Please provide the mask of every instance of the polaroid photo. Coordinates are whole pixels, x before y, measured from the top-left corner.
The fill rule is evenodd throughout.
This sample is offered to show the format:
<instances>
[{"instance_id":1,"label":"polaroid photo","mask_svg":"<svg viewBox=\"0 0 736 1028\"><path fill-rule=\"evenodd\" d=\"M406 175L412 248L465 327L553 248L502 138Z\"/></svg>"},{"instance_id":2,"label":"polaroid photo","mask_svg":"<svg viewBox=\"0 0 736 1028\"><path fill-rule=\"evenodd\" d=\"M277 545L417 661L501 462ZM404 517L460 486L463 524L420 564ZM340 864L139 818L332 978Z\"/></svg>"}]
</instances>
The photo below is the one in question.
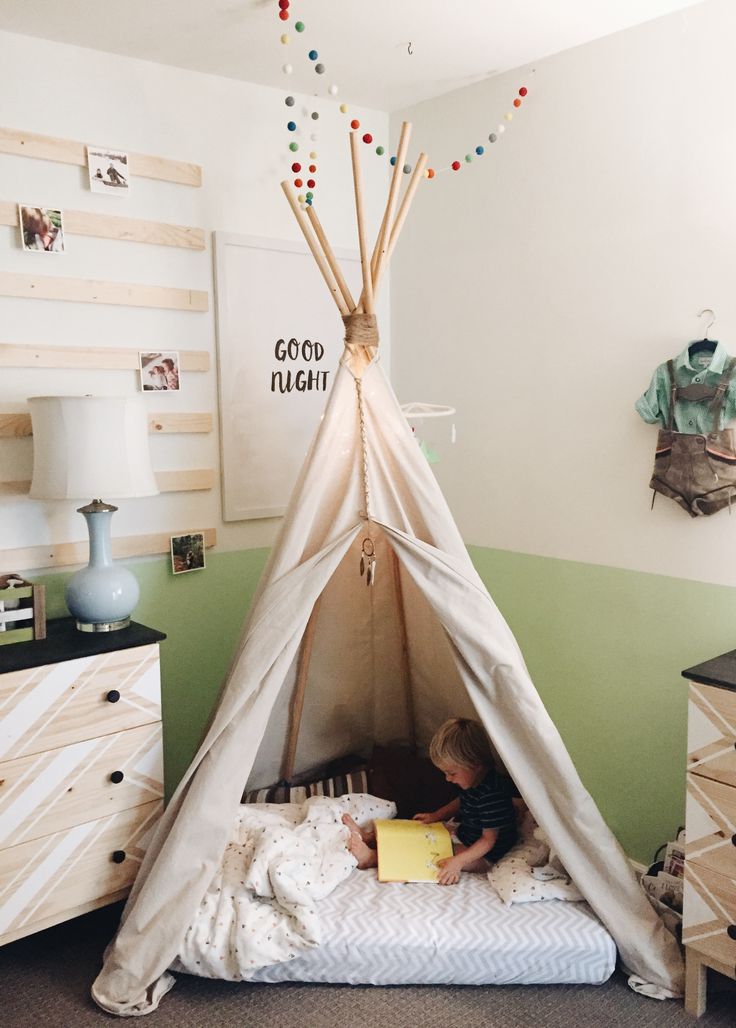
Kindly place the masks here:
<instances>
[{"instance_id":1,"label":"polaroid photo","mask_svg":"<svg viewBox=\"0 0 736 1028\"><path fill-rule=\"evenodd\" d=\"M139 355L139 362L141 385L143 391L177 391L181 389L180 363L178 351L165 351L153 353L142 351Z\"/></svg>"},{"instance_id":2,"label":"polaroid photo","mask_svg":"<svg viewBox=\"0 0 736 1028\"><path fill-rule=\"evenodd\" d=\"M118 195L127 195L130 188L130 179L128 159L127 153L87 147L87 158L90 188L94 192Z\"/></svg>"},{"instance_id":3,"label":"polaroid photo","mask_svg":"<svg viewBox=\"0 0 736 1028\"><path fill-rule=\"evenodd\" d=\"M203 533L195 533L187 535L172 536L170 540L172 571L175 575L205 568L205 542Z\"/></svg>"},{"instance_id":4,"label":"polaroid photo","mask_svg":"<svg viewBox=\"0 0 736 1028\"><path fill-rule=\"evenodd\" d=\"M56 253L64 253L65 247L62 210L24 205L19 205L19 221L22 249L28 251L32 251Z\"/></svg>"}]
</instances>

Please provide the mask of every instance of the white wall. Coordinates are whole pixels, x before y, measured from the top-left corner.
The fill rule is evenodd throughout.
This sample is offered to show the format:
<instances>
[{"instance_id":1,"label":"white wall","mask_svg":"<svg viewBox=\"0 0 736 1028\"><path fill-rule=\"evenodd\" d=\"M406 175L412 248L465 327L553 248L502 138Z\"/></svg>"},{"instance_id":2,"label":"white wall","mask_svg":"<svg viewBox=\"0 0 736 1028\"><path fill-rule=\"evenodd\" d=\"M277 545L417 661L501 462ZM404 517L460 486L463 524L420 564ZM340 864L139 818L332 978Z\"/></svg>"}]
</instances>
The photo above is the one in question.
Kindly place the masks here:
<instances>
[{"instance_id":1,"label":"white wall","mask_svg":"<svg viewBox=\"0 0 736 1028\"><path fill-rule=\"evenodd\" d=\"M335 102L298 94L299 80L285 77L282 91L0 32L0 90L3 127L198 163L204 168L201 190L136 177L129 198L117 199L90 193L84 168L0 154L0 200L107 213L206 228L209 242L206 253L76 236L69 239L64 257L21 252L17 229L0 227L0 270L195 288L210 291L210 313L200 314L74 303L0 298L0 343L207 350L212 355L211 373L186 375L180 395L146 395L151 409L216 411L215 332L211 231L219 230L288 239L302 239L278 184L291 175L286 123L296 110L283 105L286 92L296 92L297 101L321 112L318 143L302 142L300 156L315 146L319 154L316 204L332 245L357 249L347 126ZM123 503L114 523L115 536L216 527L221 547L230 549L271 544L279 521L267 520L224 525L221 521L219 486L209 492L167 494ZM85 372L0 369L0 410L23 410L26 396L50 393L125 393L139 389L134 372ZM84 538L85 527L73 504L34 503L24 497L0 501L0 550ZM155 470L219 466L218 428L210 435L159 436L151 442ZM364 168L368 220L375 233L385 203L387 166L365 150ZM0 481L30 479L32 463L32 440L0 440ZM387 114L357 109L350 111L379 137L388 135ZM382 341L387 349L389 321L384 315ZM335 336L340 339L343 328L335 311ZM275 37L274 61L284 60ZM315 268L314 289L325 288Z\"/></svg>"},{"instance_id":2,"label":"white wall","mask_svg":"<svg viewBox=\"0 0 736 1028\"><path fill-rule=\"evenodd\" d=\"M414 123L414 137L440 168L482 143L492 152L456 173L448 171L422 187L393 264L392 363L399 398L457 405L458 442L438 466L438 474L466 541L480 545L736 585L736 520L725 512L693 521L671 501L659 496L651 513L648 484L657 430L641 421L632 409L656 366L703 333L696 312L713 307L718 319L712 334L736 354L736 190L736 133L734 129L736 6L728 0L710 2L585 45L504 75L399 113ZM523 84L529 95L502 140L490 148L487 138Z\"/></svg>"}]
</instances>

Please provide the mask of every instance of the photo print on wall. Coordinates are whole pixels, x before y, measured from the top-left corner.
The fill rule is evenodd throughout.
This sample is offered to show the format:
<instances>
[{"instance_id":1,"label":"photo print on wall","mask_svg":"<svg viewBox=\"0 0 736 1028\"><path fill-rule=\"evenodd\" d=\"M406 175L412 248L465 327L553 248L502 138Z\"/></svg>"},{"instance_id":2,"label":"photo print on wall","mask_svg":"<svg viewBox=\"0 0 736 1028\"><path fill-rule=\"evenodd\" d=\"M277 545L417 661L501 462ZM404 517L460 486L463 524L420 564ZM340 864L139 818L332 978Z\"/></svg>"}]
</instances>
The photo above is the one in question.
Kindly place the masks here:
<instances>
[{"instance_id":1,"label":"photo print on wall","mask_svg":"<svg viewBox=\"0 0 736 1028\"><path fill-rule=\"evenodd\" d=\"M19 220L22 248L27 251L63 253L65 249L62 210L24 205L19 205Z\"/></svg>"},{"instance_id":2,"label":"photo print on wall","mask_svg":"<svg viewBox=\"0 0 736 1028\"><path fill-rule=\"evenodd\" d=\"M127 195L130 187L130 180L128 164L128 154L123 152L112 152L108 150L87 147L87 158L90 188L94 192L121 195Z\"/></svg>"},{"instance_id":3,"label":"photo print on wall","mask_svg":"<svg viewBox=\"0 0 736 1028\"><path fill-rule=\"evenodd\" d=\"M193 533L188 535L172 536L170 540L172 571L175 575L205 568L205 542L203 533Z\"/></svg>"},{"instance_id":4,"label":"photo print on wall","mask_svg":"<svg viewBox=\"0 0 736 1028\"><path fill-rule=\"evenodd\" d=\"M175 351L165 351L156 353L144 352L139 353L139 359L141 383L143 391L180 391L180 368L179 353Z\"/></svg>"}]
</instances>

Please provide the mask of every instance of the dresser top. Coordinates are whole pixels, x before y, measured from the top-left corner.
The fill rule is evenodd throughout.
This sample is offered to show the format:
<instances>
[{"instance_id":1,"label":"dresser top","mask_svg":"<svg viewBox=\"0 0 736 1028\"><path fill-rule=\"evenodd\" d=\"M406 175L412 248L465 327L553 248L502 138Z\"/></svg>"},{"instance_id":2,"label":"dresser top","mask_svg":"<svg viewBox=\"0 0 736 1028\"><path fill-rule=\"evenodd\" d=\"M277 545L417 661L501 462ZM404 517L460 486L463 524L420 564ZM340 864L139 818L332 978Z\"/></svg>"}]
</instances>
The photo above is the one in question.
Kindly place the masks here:
<instances>
[{"instance_id":1,"label":"dresser top","mask_svg":"<svg viewBox=\"0 0 736 1028\"><path fill-rule=\"evenodd\" d=\"M691 680L736 691L736 649L682 671L682 676Z\"/></svg>"},{"instance_id":2,"label":"dresser top","mask_svg":"<svg viewBox=\"0 0 736 1028\"><path fill-rule=\"evenodd\" d=\"M74 617L48 621L47 626L47 635L46 639L12 644L0 647L0 674L90 656L147 645L165 640L166 634L131 621L127 628L112 632L90 633L77 631Z\"/></svg>"}]
</instances>

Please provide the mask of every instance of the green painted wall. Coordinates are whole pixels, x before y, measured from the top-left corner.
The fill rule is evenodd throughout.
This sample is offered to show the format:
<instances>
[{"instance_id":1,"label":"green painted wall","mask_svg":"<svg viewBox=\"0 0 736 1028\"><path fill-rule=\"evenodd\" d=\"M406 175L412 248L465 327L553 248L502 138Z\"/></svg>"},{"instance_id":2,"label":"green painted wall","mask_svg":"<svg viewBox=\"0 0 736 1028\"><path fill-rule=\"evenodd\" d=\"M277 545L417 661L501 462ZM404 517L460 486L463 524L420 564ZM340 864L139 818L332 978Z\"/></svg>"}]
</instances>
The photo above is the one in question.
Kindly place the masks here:
<instances>
[{"instance_id":1,"label":"green painted wall","mask_svg":"<svg viewBox=\"0 0 736 1028\"><path fill-rule=\"evenodd\" d=\"M680 670L736 647L736 589L588 564L525 555L470 546L472 560L516 636L540 695L559 729L584 782L629 856L648 864L658 846L684 824L687 683Z\"/></svg>"},{"instance_id":2,"label":"green painted wall","mask_svg":"<svg viewBox=\"0 0 736 1028\"><path fill-rule=\"evenodd\" d=\"M736 646L736 589L561 560L550 559L472 546L469 554L520 643L536 686L560 731L584 781L628 854L647 864L656 848L683 823L686 702L686 684L679 671ZM262 549L208 555L206 570L173 577L166 560L127 563L140 582L142 598L135 619L165 632L168 637L162 648L163 715L168 792L172 790L195 751L227 667L269 551ZM46 575L50 616L64 616L63 587L67 575Z\"/></svg>"}]
</instances>

